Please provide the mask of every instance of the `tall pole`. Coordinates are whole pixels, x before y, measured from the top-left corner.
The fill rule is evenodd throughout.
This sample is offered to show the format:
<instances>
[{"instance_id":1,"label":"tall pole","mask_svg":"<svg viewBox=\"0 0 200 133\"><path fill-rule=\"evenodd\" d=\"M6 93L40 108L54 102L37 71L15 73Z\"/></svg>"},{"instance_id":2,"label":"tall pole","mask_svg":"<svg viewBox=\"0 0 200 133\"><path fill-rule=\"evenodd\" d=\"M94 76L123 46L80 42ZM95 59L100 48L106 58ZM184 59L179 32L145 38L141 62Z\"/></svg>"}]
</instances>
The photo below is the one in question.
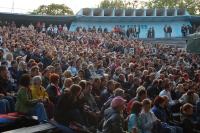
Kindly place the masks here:
<instances>
[{"instance_id":1,"label":"tall pole","mask_svg":"<svg viewBox=\"0 0 200 133\"><path fill-rule=\"evenodd\" d=\"M14 13L14 0L12 2L11 14L12 13Z\"/></svg>"}]
</instances>

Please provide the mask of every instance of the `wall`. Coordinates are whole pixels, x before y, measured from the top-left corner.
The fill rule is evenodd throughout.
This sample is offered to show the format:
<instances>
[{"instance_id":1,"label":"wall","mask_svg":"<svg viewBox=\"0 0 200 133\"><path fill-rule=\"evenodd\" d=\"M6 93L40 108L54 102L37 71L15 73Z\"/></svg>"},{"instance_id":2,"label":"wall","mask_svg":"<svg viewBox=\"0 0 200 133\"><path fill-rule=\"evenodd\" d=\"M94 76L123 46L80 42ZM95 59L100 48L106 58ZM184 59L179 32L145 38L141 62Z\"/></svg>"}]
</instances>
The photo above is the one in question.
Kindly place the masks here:
<instances>
[{"instance_id":1,"label":"wall","mask_svg":"<svg viewBox=\"0 0 200 133\"><path fill-rule=\"evenodd\" d=\"M155 31L155 37L158 38L162 38L164 37L164 33L163 29L166 24L171 26L173 30L172 35L172 37L180 37L182 36L181 31L181 27L183 24L187 25L191 25L189 21L176 21L152 22L117 22L119 23L113 22L81 22L77 21L79 22L74 22L71 24L70 31L75 31L77 26L86 27L86 30L89 27L93 28L91 27L95 26L96 28L96 29L100 26L104 29L106 26L109 32L110 31L117 25L121 26L122 27L126 30L128 29L126 28L136 25L140 25L141 29L140 36L142 38L146 38L147 36L147 31L150 27L154 27Z\"/></svg>"}]
</instances>

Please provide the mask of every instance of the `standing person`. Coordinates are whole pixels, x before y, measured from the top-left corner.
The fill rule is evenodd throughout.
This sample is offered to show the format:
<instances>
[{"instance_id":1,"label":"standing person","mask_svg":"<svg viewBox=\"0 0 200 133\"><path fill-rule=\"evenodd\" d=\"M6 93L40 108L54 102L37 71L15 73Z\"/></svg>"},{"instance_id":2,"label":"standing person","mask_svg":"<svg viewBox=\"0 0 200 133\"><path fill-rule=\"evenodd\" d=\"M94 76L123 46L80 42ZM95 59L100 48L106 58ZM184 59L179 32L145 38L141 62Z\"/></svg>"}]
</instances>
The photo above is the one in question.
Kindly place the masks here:
<instances>
[{"instance_id":1,"label":"standing person","mask_svg":"<svg viewBox=\"0 0 200 133\"><path fill-rule=\"evenodd\" d=\"M169 38L171 38L172 30L172 28L169 24L168 28L167 32L168 31Z\"/></svg>"},{"instance_id":2,"label":"standing person","mask_svg":"<svg viewBox=\"0 0 200 133\"><path fill-rule=\"evenodd\" d=\"M135 39L136 35L136 25L134 25L134 27L132 29L132 35Z\"/></svg>"},{"instance_id":3,"label":"standing person","mask_svg":"<svg viewBox=\"0 0 200 133\"><path fill-rule=\"evenodd\" d=\"M155 38L155 30L153 26L152 29L152 38Z\"/></svg>"},{"instance_id":4,"label":"standing person","mask_svg":"<svg viewBox=\"0 0 200 133\"><path fill-rule=\"evenodd\" d=\"M66 24L64 24L62 29L65 35L68 31L68 28Z\"/></svg>"},{"instance_id":5,"label":"standing person","mask_svg":"<svg viewBox=\"0 0 200 133\"><path fill-rule=\"evenodd\" d=\"M136 28L136 38L139 38L140 32L140 28L139 24Z\"/></svg>"},{"instance_id":6,"label":"standing person","mask_svg":"<svg viewBox=\"0 0 200 133\"><path fill-rule=\"evenodd\" d=\"M185 37L186 35L185 25L182 25L181 29L182 37Z\"/></svg>"},{"instance_id":7,"label":"standing person","mask_svg":"<svg viewBox=\"0 0 200 133\"><path fill-rule=\"evenodd\" d=\"M48 120L48 119L43 103L40 102L42 101L41 99L37 99L37 100L32 99L32 93L31 95L30 85L31 79L30 75L26 74L23 74L21 78L19 84L20 84L20 88L18 92L16 104L16 111L22 113L29 115L34 115L38 116L38 119L40 122Z\"/></svg>"},{"instance_id":8,"label":"standing person","mask_svg":"<svg viewBox=\"0 0 200 133\"><path fill-rule=\"evenodd\" d=\"M164 28L163 31L164 29L164 34L165 38L168 38L168 32L167 34L168 30L168 26L166 24Z\"/></svg>"}]
</instances>

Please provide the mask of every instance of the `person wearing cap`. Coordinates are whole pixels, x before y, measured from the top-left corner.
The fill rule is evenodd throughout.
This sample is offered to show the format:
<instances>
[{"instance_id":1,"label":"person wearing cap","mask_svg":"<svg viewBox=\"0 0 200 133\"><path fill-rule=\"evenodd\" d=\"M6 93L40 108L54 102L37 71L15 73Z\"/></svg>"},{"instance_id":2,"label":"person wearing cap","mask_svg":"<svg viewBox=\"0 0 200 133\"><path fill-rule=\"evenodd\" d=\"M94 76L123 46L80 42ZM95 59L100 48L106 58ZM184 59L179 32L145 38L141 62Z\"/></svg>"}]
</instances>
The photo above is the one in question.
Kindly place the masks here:
<instances>
[{"instance_id":1,"label":"person wearing cap","mask_svg":"<svg viewBox=\"0 0 200 133\"><path fill-rule=\"evenodd\" d=\"M126 101L126 100L121 97L122 96L118 96L116 97L112 100L111 105L109 108L104 111L104 120L102 133L126 133L126 132L123 128L124 120L123 115L122 115Z\"/></svg>"},{"instance_id":2,"label":"person wearing cap","mask_svg":"<svg viewBox=\"0 0 200 133\"><path fill-rule=\"evenodd\" d=\"M108 100L104 103L101 109L101 111L103 111L108 108L109 108L110 105L113 99L118 96L124 97L124 93L125 93L123 89L119 88L118 88L114 90L113 95L110 96Z\"/></svg>"}]
</instances>

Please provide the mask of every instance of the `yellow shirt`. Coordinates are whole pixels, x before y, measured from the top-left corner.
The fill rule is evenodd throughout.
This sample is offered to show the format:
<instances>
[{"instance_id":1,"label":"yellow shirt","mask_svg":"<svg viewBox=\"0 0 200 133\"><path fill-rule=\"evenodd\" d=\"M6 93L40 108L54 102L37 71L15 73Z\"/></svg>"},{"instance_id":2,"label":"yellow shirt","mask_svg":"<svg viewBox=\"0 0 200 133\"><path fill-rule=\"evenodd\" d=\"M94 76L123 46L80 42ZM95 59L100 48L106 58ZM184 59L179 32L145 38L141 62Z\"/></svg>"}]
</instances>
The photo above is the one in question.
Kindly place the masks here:
<instances>
[{"instance_id":1,"label":"yellow shirt","mask_svg":"<svg viewBox=\"0 0 200 133\"><path fill-rule=\"evenodd\" d=\"M39 88L35 86L31 86L32 98L35 99L43 99L41 100L50 99L48 97L48 93L46 92L44 87L40 86L40 88Z\"/></svg>"}]
</instances>

